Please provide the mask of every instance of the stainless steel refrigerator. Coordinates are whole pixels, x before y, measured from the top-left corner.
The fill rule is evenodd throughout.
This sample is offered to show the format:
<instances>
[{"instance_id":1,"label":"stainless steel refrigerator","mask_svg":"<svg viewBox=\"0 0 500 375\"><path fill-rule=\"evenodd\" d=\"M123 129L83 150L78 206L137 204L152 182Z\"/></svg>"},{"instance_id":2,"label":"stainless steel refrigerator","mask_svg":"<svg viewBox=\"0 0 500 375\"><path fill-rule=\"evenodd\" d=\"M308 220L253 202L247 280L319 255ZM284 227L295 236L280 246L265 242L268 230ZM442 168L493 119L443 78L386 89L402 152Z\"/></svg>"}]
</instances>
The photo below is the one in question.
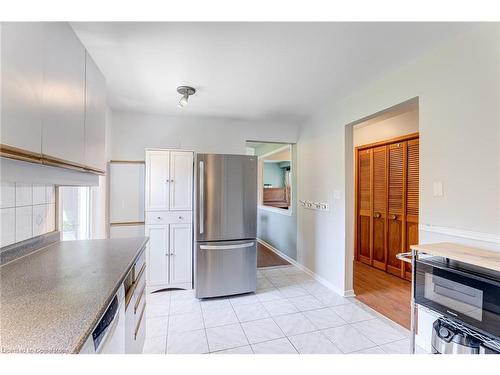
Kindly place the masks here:
<instances>
[{"instance_id":1,"label":"stainless steel refrigerator","mask_svg":"<svg viewBox=\"0 0 500 375\"><path fill-rule=\"evenodd\" d=\"M197 298L202 298L232 295L256 291L257 251L256 233L257 219L257 158L253 156L210 154L198 154L196 158L195 219L195 292Z\"/></svg>"}]
</instances>

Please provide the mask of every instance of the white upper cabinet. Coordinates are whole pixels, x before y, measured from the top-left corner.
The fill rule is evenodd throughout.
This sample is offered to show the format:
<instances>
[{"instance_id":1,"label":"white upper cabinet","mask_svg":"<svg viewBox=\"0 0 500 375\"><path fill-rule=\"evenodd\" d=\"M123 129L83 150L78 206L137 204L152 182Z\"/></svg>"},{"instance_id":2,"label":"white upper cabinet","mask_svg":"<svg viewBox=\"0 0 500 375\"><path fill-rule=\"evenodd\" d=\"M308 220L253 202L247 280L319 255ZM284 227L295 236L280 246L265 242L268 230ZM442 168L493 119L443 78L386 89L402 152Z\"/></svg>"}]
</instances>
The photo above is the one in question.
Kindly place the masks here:
<instances>
[{"instance_id":1,"label":"white upper cabinet","mask_svg":"<svg viewBox=\"0 0 500 375\"><path fill-rule=\"evenodd\" d=\"M86 77L85 100L85 165L99 170L104 171L106 167L105 152L105 135L106 101L106 87L104 77L97 66L88 53L86 53Z\"/></svg>"},{"instance_id":2,"label":"white upper cabinet","mask_svg":"<svg viewBox=\"0 0 500 375\"><path fill-rule=\"evenodd\" d=\"M1 23L1 126L0 137L2 144L41 154L42 118L43 57L45 24L41 23Z\"/></svg>"},{"instance_id":3,"label":"white upper cabinet","mask_svg":"<svg viewBox=\"0 0 500 375\"><path fill-rule=\"evenodd\" d=\"M85 164L85 131L84 127L85 107L85 49L68 23L53 22L46 25L44 58L43 111L42 130L42 153L46 155L83 165Z\"/></svg>"},{"instance_id":4,"label":"white upper cabinet","mask_svg":"<svg viewBox=\"0 0 500 375\"><path fill-rule=\"evenodd\" d=\"M146 211L192 211L193 170L193 153L188 151L150 150L146 150Z\"/></svg>"},{"instance_id":5,"label":"white upper cabinet","mask_svg":"<svg viewBox=\"0 0 500 375\"><path fill-rule=\"evenodd\" d=\"M193 152L173 151L170 154L170 210L175 211L187 211L192 210L192 199L193 177Z\"/></svg>"},{"instance_id":6,"label":"white upper cabinet","mask_svg":"<svg viewBox=\"0 0 500 375\"><path fill-rule=\"evenodd\" d=\"M169 190L170 178L169 167L170 153L167 151L148 151L146 153L146 199L145 206L146 211L161 210L169 210Z\"/></svg>"}]
</instances>

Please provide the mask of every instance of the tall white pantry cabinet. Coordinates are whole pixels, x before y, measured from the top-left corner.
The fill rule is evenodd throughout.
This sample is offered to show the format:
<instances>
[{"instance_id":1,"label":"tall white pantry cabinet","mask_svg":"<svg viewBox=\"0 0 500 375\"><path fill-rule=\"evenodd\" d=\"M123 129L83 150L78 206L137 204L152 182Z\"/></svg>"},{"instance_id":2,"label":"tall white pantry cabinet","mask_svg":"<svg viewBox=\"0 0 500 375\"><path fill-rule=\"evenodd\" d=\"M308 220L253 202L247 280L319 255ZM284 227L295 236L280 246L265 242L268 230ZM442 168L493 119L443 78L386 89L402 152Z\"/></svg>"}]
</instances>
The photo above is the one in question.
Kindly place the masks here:
<instances>
[{"instance_id":1,"label":"tall white pantry cabinet","mask_svg":"<svg viewBox=\"0 0 500 375\"><path fill-rule=\"evenodd\" d=\"M171 287L192 289L192 264L193 222L192 218L193 202L193 151L146 149L145 188L145 235L150 238L147 250L147 262L148 266L147 283L149 292L164 288Z\"/></svg>"}]
</instances>

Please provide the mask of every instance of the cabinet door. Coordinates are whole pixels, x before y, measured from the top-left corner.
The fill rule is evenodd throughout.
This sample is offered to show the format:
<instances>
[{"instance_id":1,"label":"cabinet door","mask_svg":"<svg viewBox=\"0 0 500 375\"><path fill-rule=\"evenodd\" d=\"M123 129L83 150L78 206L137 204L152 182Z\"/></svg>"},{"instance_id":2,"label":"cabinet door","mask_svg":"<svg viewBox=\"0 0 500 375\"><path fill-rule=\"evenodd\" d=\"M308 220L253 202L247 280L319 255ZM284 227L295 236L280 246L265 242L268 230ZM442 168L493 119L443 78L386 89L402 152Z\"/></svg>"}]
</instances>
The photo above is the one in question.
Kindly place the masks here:
<instances>
[{"instance_id":1,"label":"cabinet door","mask_svg":"<svg viewBox=\"0 0 500 375\"><path fill-rule=\"evenodd\" d=\"M188 283L192 282L192 224L170 224L170 284L184 283Z\"/></svg>"},{"instance_id":2,"label":"cabinet door","mask_svg":"<svg viewBox=\"0 0 500 375\"><path fill-rule=\"evenodd\" d=\"M105 150L105 128L106 106L106 89L104 77L88 53L86 53L86 74L85 103L85 164L90 167L103 171L106 169Z\"/></svg>"},{"instance_id":3,"label":"cabinet door","mask_svg":"<svg viewBox=\"0 0 500 375\"><path fill-rule=\"evenodd\" d=\"M173 151L170 154L170 210L180 210L187 211L192 210L193 169L193 152Z\"/></svg>"},{"instance_id":4,"label":"cabinet door","mask_svg":"<svg viewBox=\"0 0 500 375\"><path fill-rule=\"evenodd\" d=\"M402 252L403 236L404 208L405 176L404 165L405 167L405 152L406 142L402 142L389 145L389 173L388 196L388 215L387 248L388 252L387 257L387 272L401 277L401 262L396 258L396 254Z\"/></svg>"},{"instance_id":5,"label":"cabinet door","mask_svg":"<svg viewBox=\"0 0 500 375\"><path fill-rule=\"evenodd\" d=\"M29 23L12 23L2 23L1 42L1 128L0 135L2 144L11 146L36 153L41 153L42 119L43 54L44 35L45 27L44 23L39 22Z\"/></svg>"},{"instance_id":6,"label":"cabinet door","mask_svg":"<svg viewBox=\"0 0 500 375\"><path fill-rule=\"evenodd\" d=\"M409 140L407 148L407 180L406 203L406 242L405 251L410 251L410 246L418 243L419 201L419 139ZM405 278L412 280L411 279L411 264L405 262Z\"/></svg>"},{"instance_id":7,"label":"cabinet door","mask_svg":"<svg viewBox=\"0 0 500 375\"><path fill-rule=\"evenodd\" d=\"M169 236L169 225L158 225L156 226L146 226L145 235L149 237L149 241L147 247L147 265L146 269L148 274L148 285L160 285L168 283L168 258Z\"/></svg>"},{"instance_id":8,"label":"cabinet door","mask_svg":"<svg viewBox=\"0 0 500 375\"><path fill-rule=\"evenodd\" d=\"M373 226L372 245L373 249L372 264L377 268L385 270L386 266L386 249L387 205L387 146L381 146L373 149Z\"/></svg>"},{"instance_id":9,"label":"cabinet door","mask_svg":"<svg viewBox=\"0 0 500 375\"><path fill-rule=\"evenodd\" d=\"M54 22L46 25L47 31L45 45L44 66L43 101L44 107L42 125L42 153L46 155L81 165L85 163L84 145L85 141L84 126L85 86L85 49L68 23Z\"/></svg>"},{"instance_id":10,"label":"cabinet door","mask_svg":"<svg viewBox=\"0 0 500 375\"><path fill-rule=\"evenodd\" d=\"M357 247L358 260L371 265L371 229L372 207L372 149L358 151L358 195L357 200L358 204Z\"/></svg>"},{"instance_id":11,"label":"cabinet door","mask_svg":"<svg viewBox=\"0 0 500 375\"><path fill-rule=\"evenodd\" d=\"M169 159L170 153L167 151L147 151L146 154L146 211L159 210L169 210L169 178Z\"/></svg>"}]
</instances>

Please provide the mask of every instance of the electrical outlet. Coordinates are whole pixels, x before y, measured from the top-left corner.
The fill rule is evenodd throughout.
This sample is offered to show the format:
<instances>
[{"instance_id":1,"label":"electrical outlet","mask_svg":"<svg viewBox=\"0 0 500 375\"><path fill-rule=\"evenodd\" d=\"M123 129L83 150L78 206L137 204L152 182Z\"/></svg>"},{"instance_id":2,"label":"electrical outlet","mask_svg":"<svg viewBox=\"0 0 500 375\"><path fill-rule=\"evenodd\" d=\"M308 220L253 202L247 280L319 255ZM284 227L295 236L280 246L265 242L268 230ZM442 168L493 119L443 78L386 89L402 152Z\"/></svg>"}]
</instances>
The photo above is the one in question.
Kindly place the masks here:
<instances>
[{"instance_id":1,"label":"electrical outlet","mask_svg":"<svg viewBox=\"0 0 500 375\"><path fill-rule=\"evenodd\" d=\"M329 211L329 205L328 203L299 200L300 205L305 208L307 209L325 211Z\"/></svg>"}]
</instances>

